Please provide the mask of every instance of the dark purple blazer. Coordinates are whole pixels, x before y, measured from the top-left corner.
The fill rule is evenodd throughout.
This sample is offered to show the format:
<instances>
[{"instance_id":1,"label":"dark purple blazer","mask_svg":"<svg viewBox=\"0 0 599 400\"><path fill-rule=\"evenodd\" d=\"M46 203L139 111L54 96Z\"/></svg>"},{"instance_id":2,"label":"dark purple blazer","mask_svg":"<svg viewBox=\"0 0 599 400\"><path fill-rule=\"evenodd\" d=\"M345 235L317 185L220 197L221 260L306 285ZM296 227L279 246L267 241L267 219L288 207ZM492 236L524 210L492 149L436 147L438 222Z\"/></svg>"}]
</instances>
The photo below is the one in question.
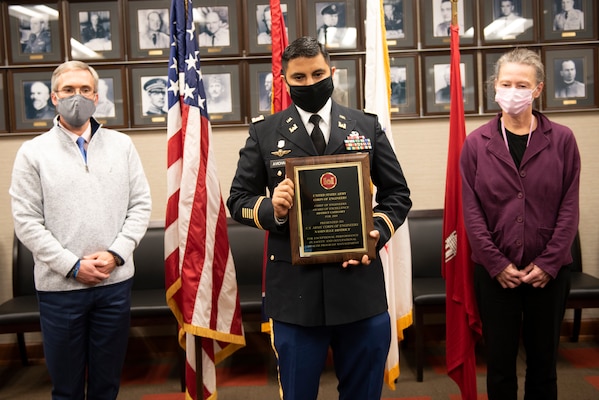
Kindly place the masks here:
<instances>
[{"instance_id":1,"label":"dark purple blazer","mask_svg":"<svg viewBox=\"0 0 599 400\"><path fill-rule=\"evenodd\" d=\"M579 200L580 156L573 132L565 126L552 122L539 112L533 111L539 125L532 135L518 170L507 148L499 127L500 114L468 135L463 146L460 160L464 217L474 262L483 265L493 278L512 262L517 266L525 266L532 262L555 278L560 268L572 262L570 249L578 228L579 216Z\"/></svg>"}]
</instances>

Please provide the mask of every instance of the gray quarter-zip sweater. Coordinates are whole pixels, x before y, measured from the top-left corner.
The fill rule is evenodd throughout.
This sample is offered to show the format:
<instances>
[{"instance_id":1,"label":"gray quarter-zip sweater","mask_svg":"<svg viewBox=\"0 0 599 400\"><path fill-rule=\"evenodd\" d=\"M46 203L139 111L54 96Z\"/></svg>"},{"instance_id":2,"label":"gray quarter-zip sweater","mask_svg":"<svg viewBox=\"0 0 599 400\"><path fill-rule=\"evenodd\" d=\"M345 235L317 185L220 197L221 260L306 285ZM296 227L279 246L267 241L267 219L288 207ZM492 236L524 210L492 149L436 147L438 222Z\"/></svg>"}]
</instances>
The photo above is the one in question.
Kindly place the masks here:
<instances>
[{"instance_id":1,"label":"gray quarter-zip sweater","mask_svg":"<svg viewBox=\"0 0 599 400\"><path fill-rule=\"evenodd\" d=\"M35 283L36 289L42 291L63 291L80 289L89 287L71 278L66 278L69 272L80 258L97 251L111 250L121 256L126 263L113 271L110 278L98 285L109 285L129 279L134 275L133 251L143 237L149 222L151 210L151 198L149 186L138 154L130 138L122 133L102 127L92 118L92 136L87 149L87 165L77 146L68 133L58 126L58 116L54 127L49 131L23 143L16 155L9 192L12 200L12 211L16 235L33 254Z\"/></svg>"}]
</instances>

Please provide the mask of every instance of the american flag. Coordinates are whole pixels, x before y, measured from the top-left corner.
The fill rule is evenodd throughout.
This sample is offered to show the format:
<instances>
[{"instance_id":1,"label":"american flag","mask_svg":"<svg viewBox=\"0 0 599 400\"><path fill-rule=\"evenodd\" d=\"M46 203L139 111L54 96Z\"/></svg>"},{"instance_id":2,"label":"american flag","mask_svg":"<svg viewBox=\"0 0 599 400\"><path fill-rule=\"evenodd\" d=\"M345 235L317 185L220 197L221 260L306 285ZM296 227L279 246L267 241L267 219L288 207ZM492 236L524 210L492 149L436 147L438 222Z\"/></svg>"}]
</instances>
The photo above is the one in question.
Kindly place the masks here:
<instances>
[{"instance_id":1,"label":"american flag","mask_svg":"<svg viewBox=\"0 0 599 400\"><path fill-rule=\"evenodd\" d=\"M168 74L167 179L168 194L165 227L165 262L166 300L179 324L179 337L181 345L186 351L186 374L187 398L216 398L216 379L215 364L245 344L234 264L228 241L226 214L217 176L215 160L211 147L212 131L206 107L206 99L202 78L197 40L192 14L192 0L173 0L171 8L171 45ZM203 390L198 393L196 373L201 366ZM196 360L196 345L201 343L201 351L197 352L201 359Z\"/></svg>"}]
</instances>

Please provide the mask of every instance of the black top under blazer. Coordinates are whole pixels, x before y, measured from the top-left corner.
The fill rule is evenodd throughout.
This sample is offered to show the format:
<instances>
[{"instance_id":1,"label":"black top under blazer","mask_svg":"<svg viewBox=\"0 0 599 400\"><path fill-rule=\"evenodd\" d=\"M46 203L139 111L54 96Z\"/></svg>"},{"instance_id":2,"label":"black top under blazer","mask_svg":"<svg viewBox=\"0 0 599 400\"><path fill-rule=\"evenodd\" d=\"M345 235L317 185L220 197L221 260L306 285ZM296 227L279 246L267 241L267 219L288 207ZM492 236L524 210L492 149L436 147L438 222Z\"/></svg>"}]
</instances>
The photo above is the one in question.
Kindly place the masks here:
<instances>
[{"instance_id":1,"label":"black top under blazer","mask_svg":"<svg viewBox=\"0 0 599 400\"><path fill-rule=\"evenodd\" d=\"M241 150L237 168L227 203L231 216L241 223L269 231L267 260L265 309L266 315L274 320L306 326L328 326L353 322L379 314L387 310L383 270L379 257L369 265L350 266L344 269L339 263L329 264L292 265L288 222L281 226L276 223L270 197L266 197L285 177L285 158L318 155L297 110L293 103L289 108L271 116L255 118L249 129L249 137ZM345 107L333 102L330 137L324 155L347 154L357 151L346 149L344 141L353 131L370 139L372 147L369 152L371 178L377 192L374 204L374 227L381 233L376 252L388 241L393 233L404 221L411 206L410 192L395 153L379 123L376 115Z\"/></svg>"}]
</instances>

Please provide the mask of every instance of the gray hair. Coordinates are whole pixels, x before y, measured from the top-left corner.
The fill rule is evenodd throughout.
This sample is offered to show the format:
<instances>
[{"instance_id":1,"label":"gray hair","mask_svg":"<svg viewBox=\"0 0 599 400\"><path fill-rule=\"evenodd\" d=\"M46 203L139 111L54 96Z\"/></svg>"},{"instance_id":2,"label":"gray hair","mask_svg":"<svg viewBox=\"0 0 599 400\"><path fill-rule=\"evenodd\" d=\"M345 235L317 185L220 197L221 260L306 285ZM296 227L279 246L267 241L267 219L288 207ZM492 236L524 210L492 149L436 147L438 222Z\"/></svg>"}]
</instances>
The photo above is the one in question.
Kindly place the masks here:
<instances>
[{"instance_id":1,"label":"gray hair","mask_svg":"<svg viewBox=\"0 0 599 400\"><path fill-rule=\"evenodd\" d=\"M545 75L544 66L538 53L528 49L522 48L516 48L506 53L505 53L499 58L495 64L493 73L487 82L487 87L489 91L494 91L495 83L499 75L501 67L508 63L513 63L525 65L533 67L535 71L536 83L537 85L545 80Z\"/></svg>"},{"instance_id":2,"label":"gray hair","mask_svg":"<svg viewBox=\"0 0 599 400\"><path fill-rule=\"evenodd\" d=\"M55 92L58 90L58 80L61 76L63 74L70 71L79 70L89 71L94 79L94 91L97 91L99 76L95 69L84 62L76 60L71 60L73 61L68 61L61 64L55 69L52 75L51 82L52 91Z\"/></svg>"}]
</instances>

